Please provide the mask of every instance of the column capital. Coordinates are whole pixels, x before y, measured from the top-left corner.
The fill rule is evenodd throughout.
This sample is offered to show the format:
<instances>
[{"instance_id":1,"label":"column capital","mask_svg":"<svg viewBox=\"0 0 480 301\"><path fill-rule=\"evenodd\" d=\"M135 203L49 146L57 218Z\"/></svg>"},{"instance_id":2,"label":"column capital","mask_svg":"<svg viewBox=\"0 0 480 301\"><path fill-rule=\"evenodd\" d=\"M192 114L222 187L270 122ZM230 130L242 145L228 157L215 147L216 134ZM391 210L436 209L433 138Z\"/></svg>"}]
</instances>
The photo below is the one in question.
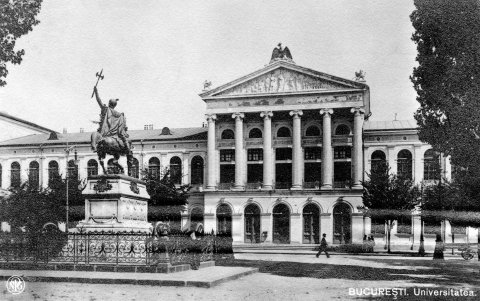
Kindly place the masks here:
<instances>
[{"instance_id":1,"label":"column capital","mask_svg":"<svg viewBox=\"0 0 480 301\"><path fill-rule=\"evenodd\" d=\"M355 115L360 114L364 114L365 112L365 110L361 108L357 107L353 107L355 108L351 108L351 113L354 113Z\"/></svg>"},{"instance_id":2,"label":"column capital","mask_svg":"<svg viewBox=\"0 0 480 301\"><path fill-rule=\"evenodd\" d=\"M264 118L265 119L269 119L273 117L273 112L271 111L265 111L260 113L260 117Z\"/></svg>"},{"instance_id":3,"label":"column capital","mask_svg":"<svg viewBox=\"0 0 480 301\"><path fill-rule=\"evenodd\" d=\"M216 120L217 119L217 115L215 114L205 114L205 118L206 118L208 122L212 122Z\"/></svg>"},{"instance_id":4,"label":"column capital","mask_svg":"<svg viewBox=\"0 0 480 301\"><path fill-rule=\"evenodd\" d=\"M237 113L233 113L232 116L233 119L238 119L236 118L240 119L243 119L245 117L244 113L236 112Z\"/></svg>"},{"instance_id":5,"label":"column capital","mask_svg":"<svg viewBox=\"0 0 480 301\"><path fill-rule=\"evenodd\" d=\"M327 114L327 113L331 115L333 114L333 109L322 108L324 109L320 109L319 113L321 114L319 115Z\"/></svg>"},{"instance_id":6,"label":"column capital","mask_svg":"<svg viewBox=\"0 0 480 301\"><path fill-rule=\"evenodd\" d=\"M295 117L293 118L298 118L303 115L303 111L301 110L293 110L289 112L289 115Z\"/></svg>"}]
</instances>

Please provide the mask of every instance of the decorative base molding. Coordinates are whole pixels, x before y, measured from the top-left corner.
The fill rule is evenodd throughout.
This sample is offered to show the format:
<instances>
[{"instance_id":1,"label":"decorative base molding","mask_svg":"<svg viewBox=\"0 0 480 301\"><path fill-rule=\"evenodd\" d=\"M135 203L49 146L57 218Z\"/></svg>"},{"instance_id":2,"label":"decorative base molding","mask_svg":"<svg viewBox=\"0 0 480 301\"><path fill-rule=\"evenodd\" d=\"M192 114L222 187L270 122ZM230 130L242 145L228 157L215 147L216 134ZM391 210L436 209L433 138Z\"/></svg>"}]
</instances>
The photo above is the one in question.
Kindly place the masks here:
<instances>
[{"instance_id":1,"label":"decorative base molding","mask_svg":"<svg viewBox=\"0 0 480 301\"><path fill-rule=\"evenodd\" d=\"M83 193L86 197L85 204L85 220L79 223L77 227L78 231L89 232L99 231L110 232L136 232L151 233L153 227L147 221L148 204L149 196L146 190L145 183L137 179L123 175L106 175L102 176L96 176L88 178L86 188Z\"/></svg>"}]
</instances>

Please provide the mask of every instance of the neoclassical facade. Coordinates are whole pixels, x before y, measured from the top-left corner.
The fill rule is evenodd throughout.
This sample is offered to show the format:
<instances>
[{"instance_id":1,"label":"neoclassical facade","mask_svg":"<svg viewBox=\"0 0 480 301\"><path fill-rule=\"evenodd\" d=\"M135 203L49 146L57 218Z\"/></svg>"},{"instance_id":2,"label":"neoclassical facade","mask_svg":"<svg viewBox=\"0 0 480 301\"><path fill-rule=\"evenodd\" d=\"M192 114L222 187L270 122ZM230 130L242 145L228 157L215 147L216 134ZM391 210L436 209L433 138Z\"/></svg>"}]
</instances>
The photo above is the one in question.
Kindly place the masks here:
<instances>
[{"instance_id":1,"label":"neoclassical facade","mask_svg":"<svg viewBox=\"0 0 480 301\"><path fill-rule=\"evenodd\" d=\"M409 174L418 182L435 177L433 173L442 172L448 177L450 170L449 161L429 151L430 147L418 140L415 123L411 121L368 122L370 114L370 91L361 77L358 81L340 78L296 65L290 58L276 58L263 68L219 87L203 91L199 96L206 104L206 127L195 128L130 131L136 168L135 176L139 176L139 170L145 168L150 172L160 174L165 167L169 167L172 179L178 184L190 184L194 186L187 210L182 213L182 224L187 225L192 222L202 222L208 232L231 235L235 244L317 244L323 232L331 244L361 243L364 236L372 231L370 218L365 218L359 208L362 204L362 181L380 159L388 162L393 172ZM89 148L90 133L52 134L33 135L0 142L0 186L5 189L27 180L46 186L53 172L83 178L100 171L96 156ZM442 170L432 170L432 160L442 160Z\"/></svg>"}]
</instances>

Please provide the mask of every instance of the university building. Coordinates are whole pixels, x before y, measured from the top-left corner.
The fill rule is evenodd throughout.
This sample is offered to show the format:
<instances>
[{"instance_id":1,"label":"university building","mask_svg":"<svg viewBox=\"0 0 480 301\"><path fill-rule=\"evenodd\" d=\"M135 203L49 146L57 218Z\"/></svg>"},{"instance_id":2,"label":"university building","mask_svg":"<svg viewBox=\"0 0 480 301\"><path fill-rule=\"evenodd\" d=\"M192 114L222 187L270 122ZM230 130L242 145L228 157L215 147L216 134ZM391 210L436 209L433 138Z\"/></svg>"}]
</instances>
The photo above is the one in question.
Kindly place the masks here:
<instances>
[{"instance_id":1,"label":"university building","mask_svg":"<svg viewBox=\"0 0 480 301\"><path fill-rule=\"evenodd\" d=\"M378 162L388 162L393 172L408 175L418 182L435 180L440 172L449 179L451 171L449 160L434 153L430 146L418 140L415 120L370 121L370 89L361 76L356 80L348 80L299 66L288 56L274 56L268 65L252 73L213 89L204 90L199 96L206 104L206 125L198 128L173 128L134 130L128 131L133 144L135 177L139 177L139 170L147 167L150 173L160 174L163 168L169 167L172 179L178 184L191 184L193 187L187 210L182 213L182 224L187 225L192 222L202 222L207 232L231 234L235 244L318 244L321 233L326 233L328 242L335 244L361 243L364 236L373 233L383 225L376 225L358 209L362 206L362 181ZM16 138L0 142L0 186L4 189L28 180L42 186L48 185L48 179L55 173L83 178L100 172L96 154L90 150L90 132L61 134L52 131L46 135L41 133ZM419 240L419 218L412 216L409 234L399 238L414 242ZM126 166L124 157L120 163Z\"/></svg>"}]
</instances>

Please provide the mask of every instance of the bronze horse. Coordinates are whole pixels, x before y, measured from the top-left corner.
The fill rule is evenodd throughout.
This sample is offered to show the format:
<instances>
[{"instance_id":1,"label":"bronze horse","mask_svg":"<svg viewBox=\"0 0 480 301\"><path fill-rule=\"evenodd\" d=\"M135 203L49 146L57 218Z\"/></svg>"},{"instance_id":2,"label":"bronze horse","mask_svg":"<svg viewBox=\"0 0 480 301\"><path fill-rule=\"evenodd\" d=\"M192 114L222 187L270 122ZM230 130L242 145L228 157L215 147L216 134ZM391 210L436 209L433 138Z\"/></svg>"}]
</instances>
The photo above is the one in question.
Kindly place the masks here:
<instances>
[{"instance_id":1,"label":"bronze horse","mask_svg":"<svg viewBox=\"0 0 480 301\"><path fill-rule=\"evenodd\" d=\"M103 137L99 132L94 132L91 136L91 140L92 148L97 150L98 159L103 170L103 174L109 174L105 168L104 164L104 160L107 154L113 156L113 161L112 163L114 167L114 174L124 174L124 169L118 162L120 156L124 155L127 157L127 161L128 175L131 176L132 174L133 156L132 152L129 147L125 147L122 141L113 137Z\"/></svg>"},{"instance_id":2,"label":"bronze horse","mask_svg":"<svg viewBox=\"0 0 480 301\"><path fill-rule=\"evenodd\" d=\"M93 95L95 95L98 104L101 110L100 116L99 129L91 135L91 144L92 150L98 154L98 158L104 174L108 174L103 161L108 153L113 156L114 174L124 174L124 168L118 163L118 159L123 155L127 156L128 175L131 176L132 172L133 156L130 142L126 139L128 138L126 120L124 114L116 111L115 108L119 99L110 99L108 105L103 104L100 98L97 87L95 85Z\"/></svg>"}]
</instances>

